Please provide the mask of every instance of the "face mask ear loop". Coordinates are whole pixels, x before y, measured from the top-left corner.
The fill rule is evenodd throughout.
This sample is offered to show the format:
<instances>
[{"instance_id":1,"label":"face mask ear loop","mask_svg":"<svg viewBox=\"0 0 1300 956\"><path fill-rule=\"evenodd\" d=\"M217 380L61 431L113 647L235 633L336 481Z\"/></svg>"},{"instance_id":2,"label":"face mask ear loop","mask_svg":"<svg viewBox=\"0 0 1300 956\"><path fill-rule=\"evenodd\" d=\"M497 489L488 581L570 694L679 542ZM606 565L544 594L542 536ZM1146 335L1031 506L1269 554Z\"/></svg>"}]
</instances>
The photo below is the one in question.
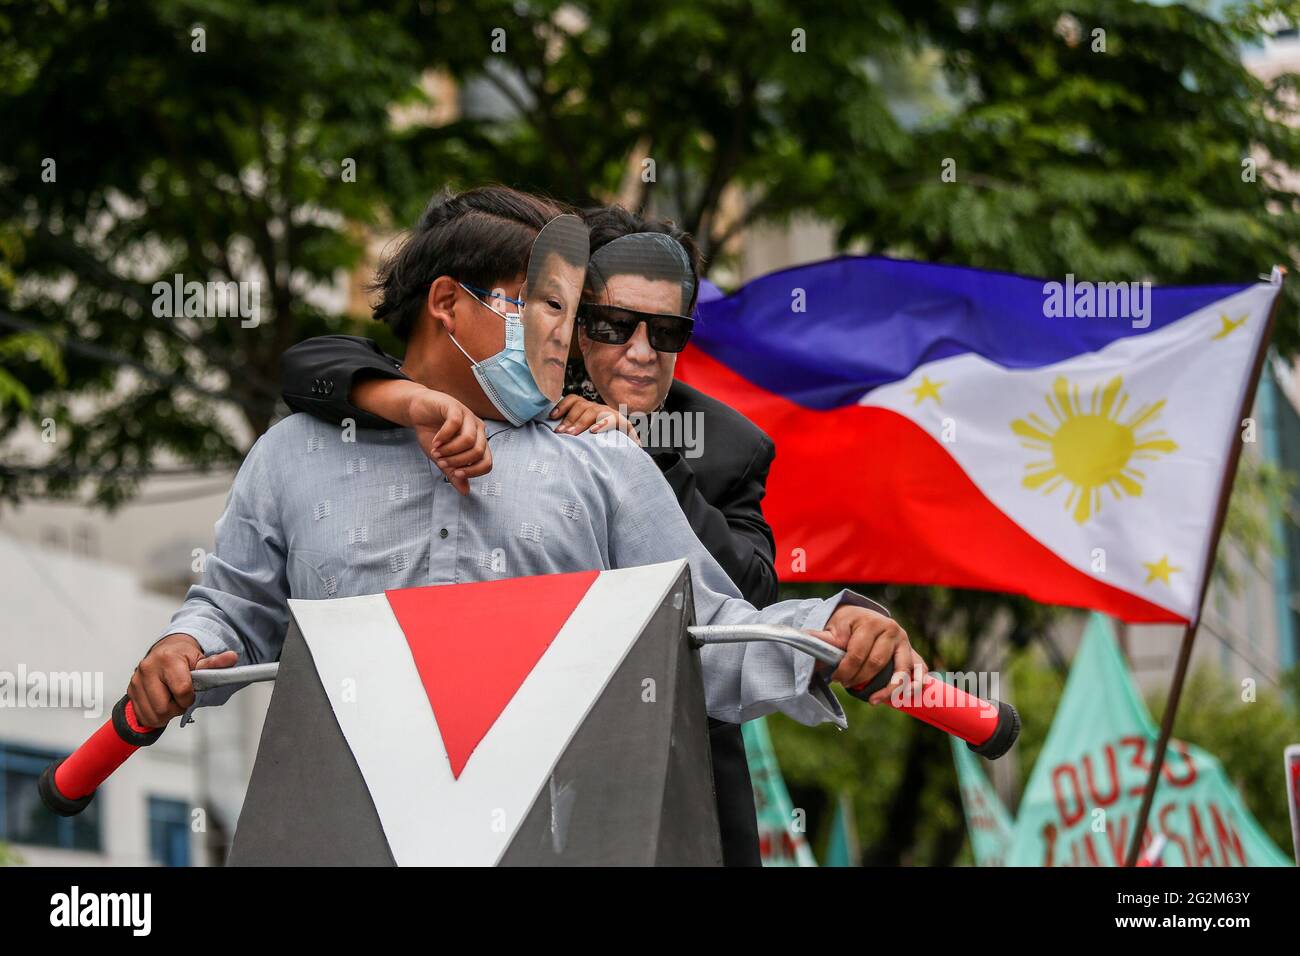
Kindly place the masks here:
<instances>
[{"instance_id":1,"label":"face mask ear loop","mask_svg":"<svg viewBox=\"0 0 1300 956\"><path fill-rule=\"evenodd\" d=\"M468 353L459 343L454 336L449 331L448 336L453 343L462 353L471 364L471 365L476 367L480 364L470 357Z\"/></svg>"}]
</instances>

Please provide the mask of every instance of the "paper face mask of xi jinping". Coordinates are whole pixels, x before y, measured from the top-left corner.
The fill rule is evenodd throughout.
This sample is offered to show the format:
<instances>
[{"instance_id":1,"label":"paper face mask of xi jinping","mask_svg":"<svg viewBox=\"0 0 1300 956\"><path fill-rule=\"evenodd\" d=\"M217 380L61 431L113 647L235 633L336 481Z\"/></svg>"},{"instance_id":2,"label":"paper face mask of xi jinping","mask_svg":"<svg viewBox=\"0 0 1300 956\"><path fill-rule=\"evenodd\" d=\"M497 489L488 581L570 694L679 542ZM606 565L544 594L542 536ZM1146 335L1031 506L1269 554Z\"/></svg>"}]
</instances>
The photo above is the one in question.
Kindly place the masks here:
<instances>
[{"instance_id":1,"label":"paper face mask of xi jinping","mask_svg":"<svg viewBox=\"0 0 1300 956\"><path fill-rule=\"evenodd\" d=\"M589 251L589 237L586 225L576 215L563 215L552 220L542 229L533 245L522 295L522 320L524 331L524 350L528 367L541 393L554 405L562 396L565 372L576 314L584 285Z\"/></svg>"}]
</instances>

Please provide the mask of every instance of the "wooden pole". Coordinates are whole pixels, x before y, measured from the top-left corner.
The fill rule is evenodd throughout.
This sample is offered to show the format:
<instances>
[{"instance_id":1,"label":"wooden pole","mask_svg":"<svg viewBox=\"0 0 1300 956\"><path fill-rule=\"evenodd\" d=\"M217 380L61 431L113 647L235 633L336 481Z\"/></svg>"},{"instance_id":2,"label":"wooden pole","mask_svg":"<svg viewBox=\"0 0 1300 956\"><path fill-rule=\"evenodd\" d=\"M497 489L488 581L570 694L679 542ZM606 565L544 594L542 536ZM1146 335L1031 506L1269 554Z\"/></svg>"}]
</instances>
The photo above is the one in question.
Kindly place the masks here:
<instances>
[{"instance_id":1,"label":"wooden pole","mask_svg":"<svg viewBox=\"0 0 1300 956\"><path fill-rule=\"evenodd\" d=\"M1204 572L1194 616L1185 627L1150 770L1131 843L1125 863L1126 867L1136 866L1172 730L1192 652L1197 627L1208 590L1218 545L1243 444L1238 436L1233 438L1228 452L1221 489L1204 564ZM1280 287L1269 313L1237 420L1237 428L1248 415L1253 404L1282 293Z\"/></svg>"}]
</instances>

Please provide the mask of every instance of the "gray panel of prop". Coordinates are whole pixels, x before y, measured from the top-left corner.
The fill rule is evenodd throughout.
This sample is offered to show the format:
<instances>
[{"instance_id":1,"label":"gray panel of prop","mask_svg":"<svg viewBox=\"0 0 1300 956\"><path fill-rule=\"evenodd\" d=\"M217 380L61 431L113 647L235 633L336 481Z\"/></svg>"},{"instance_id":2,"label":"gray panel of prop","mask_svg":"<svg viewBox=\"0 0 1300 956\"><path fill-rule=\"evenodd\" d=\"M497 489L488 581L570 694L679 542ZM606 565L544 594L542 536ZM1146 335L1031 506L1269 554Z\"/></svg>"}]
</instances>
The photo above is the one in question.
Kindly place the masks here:
<instances>
[{"instance_id":1,"label":"gray panel of prop","mask_svg":"<svg viewBox=\"0 0 1300 956\"><path fill-rule=\"evenodd\" d=\"M707 717L699 652L690 646L684 630L693 620L693 612L684 623L676 669L675 712L664 790L656 864L668 866L718 866L723 865ZM686 608L693 608L689 577L686 582Z\"/></svg>"},{"instance_id":2,"label":"gray panel of prop","mask_svg":"<svg viewBox=\"0 0 1300 956\"><path fill-rule=\"evenodd\" d=\"M722 863L709 753L709 742L697 653L691 647L684 627L693 619L688 576L684 570L578 729L500 861L502 865L705 865ZM654 680L654 701L646 701L646 679Z\"/></svg>"},{"instance_id":3,"label":"gray panel of prop","mask_svg":"<svg viewBox=\"0 0 1300 956\"><path fill-rule=\"evenodd\" d=\"M296 624L291 625L283 647L279 671L260 740L257 757L227 863L233 866L300 866L395 865L363 776L343 735L308 648ZM394 738L394 759L400 759L400 741Z\"/></svg>"}]
</instances>

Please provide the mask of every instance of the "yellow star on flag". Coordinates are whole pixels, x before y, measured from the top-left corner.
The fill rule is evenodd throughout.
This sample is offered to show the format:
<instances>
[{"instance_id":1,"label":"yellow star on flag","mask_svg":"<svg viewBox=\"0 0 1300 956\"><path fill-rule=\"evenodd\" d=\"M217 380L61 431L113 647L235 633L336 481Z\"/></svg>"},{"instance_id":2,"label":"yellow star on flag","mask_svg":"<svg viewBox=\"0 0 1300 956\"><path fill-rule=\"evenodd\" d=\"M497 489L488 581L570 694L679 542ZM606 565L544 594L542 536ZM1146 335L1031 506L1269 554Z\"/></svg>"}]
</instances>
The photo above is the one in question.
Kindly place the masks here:
<instances>
[{"instance_id":1,"label":"yellow star on flag","mask_svg":"<svg viewBox=\"0 0 1300 956\"><path fill-rule=\"evenodd\" d=\"M923 376L921 384L918 386L909 390L916 398L915 405L919 405L926 398L933 398L937 403L941 403L941 401L938 389L947 383L945 381L933 382L927 376Z\"/></svg>"},{"instance_id":2,"label":"yellow star on flag","mask_svg":"<svg viewBox=\"0 0 1300 956\"><path fill-rule=\"evenodd\" d=\"M1224 338L1245 322L1248 316L1243 315L1235 321L1230 319L1224 313L1221 317L1222 327L1212 338L1212 340L1218 340Z\"/></svg>"},{"instance_id":3,"label":"yellow star on flag","mask_svg":"<svg viewBox=\"0 0 1300 956\"><path fill-rule=\"evenodd\" d=\"M1150 584L1158 580L1167 585L1171 585L1170 574L1182 571L1181 567L1169 565L1168 555L1163 555L1158 562L1142 562L1148 573L1145 584Z\"/></svg>"}]
</instances>

